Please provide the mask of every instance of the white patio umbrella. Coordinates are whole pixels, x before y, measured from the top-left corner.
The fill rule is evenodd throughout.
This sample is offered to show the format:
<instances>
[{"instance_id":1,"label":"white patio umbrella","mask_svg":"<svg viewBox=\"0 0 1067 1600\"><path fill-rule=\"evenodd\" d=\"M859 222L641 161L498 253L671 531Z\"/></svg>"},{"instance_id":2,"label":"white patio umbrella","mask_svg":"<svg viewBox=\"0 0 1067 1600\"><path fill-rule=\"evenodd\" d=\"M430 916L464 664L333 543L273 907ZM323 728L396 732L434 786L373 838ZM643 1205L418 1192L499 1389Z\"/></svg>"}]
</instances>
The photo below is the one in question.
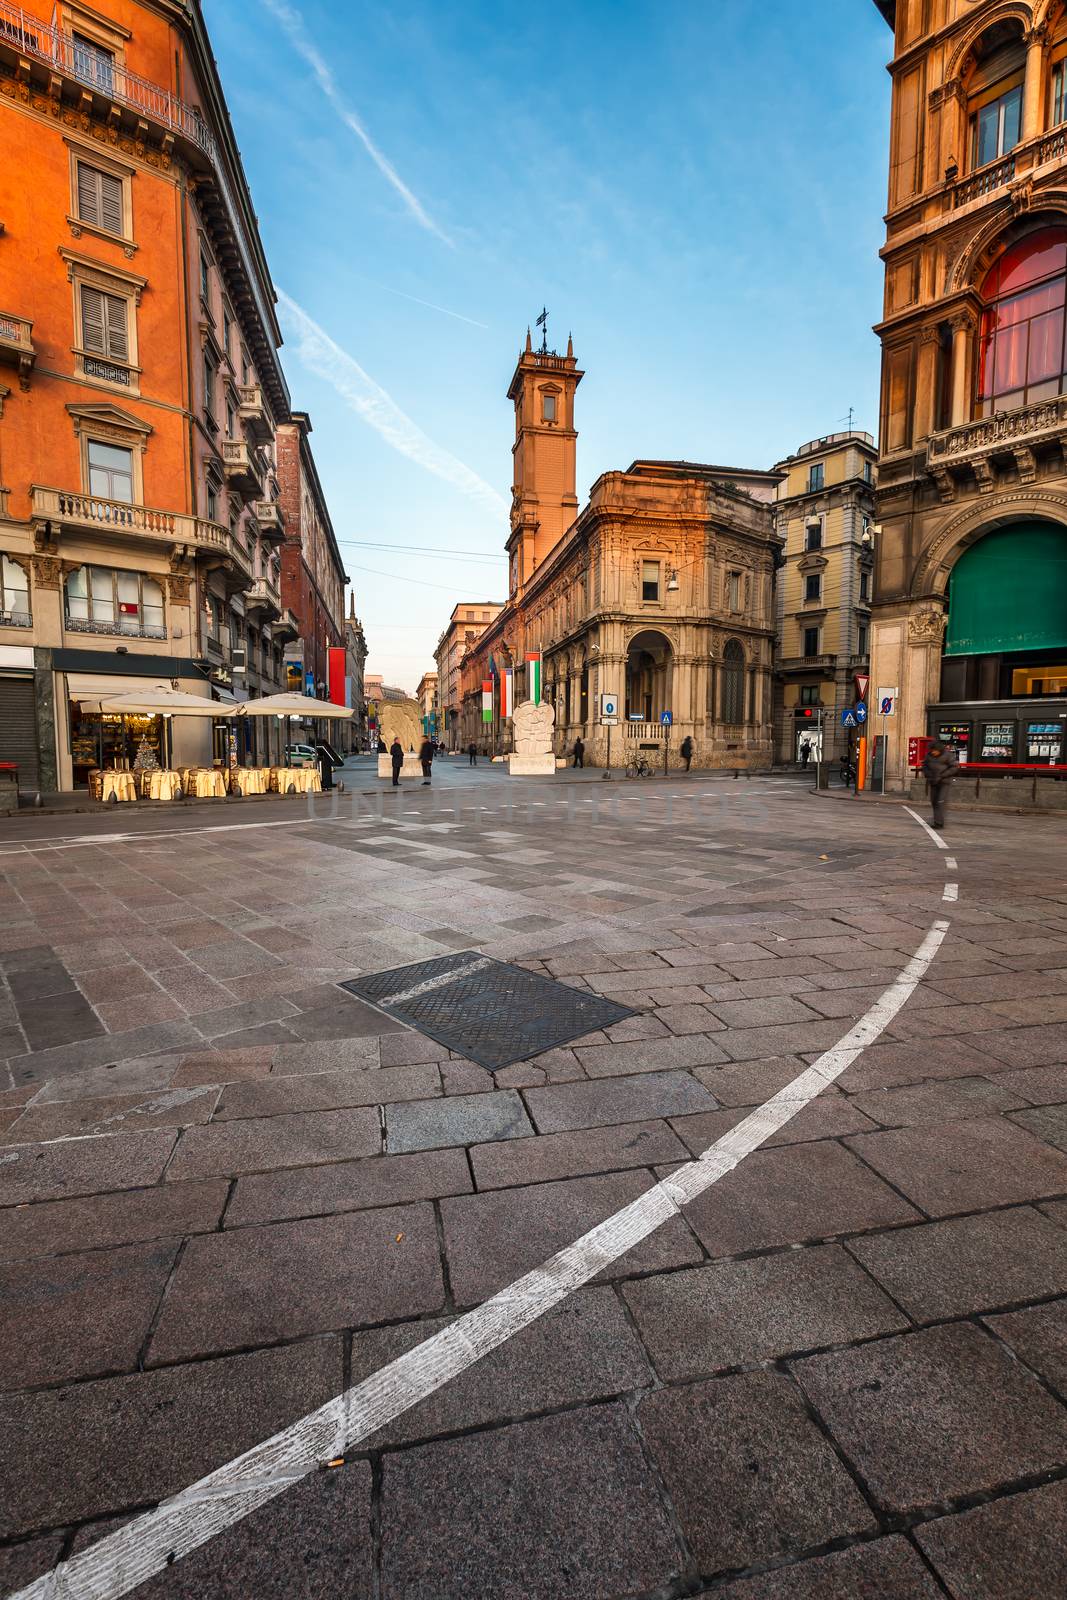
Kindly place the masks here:
<instances>
[{"instance_id":1,"label":"white patio umbrella","mask_svg":"<svg viewBox=\"0 0 1067 1600\"><path fill-rule=\"evenodd\" d=\"M293 692L282 692L241 703L237 708L237 714L244 716L277 716L286 718L285 765L289 767L290 717L317 716L342 720L351 718L354 714L352 709Z\"/></svg>"},{"instance_id":2,"label":"white patio umbrella","mask_svg":"<svg viewBox=\"0 0 1067 1600\"><path fill-rule=\"evenodd\" d=\"M156 684L146 686L144 690L127 691L111 696L104 695L99 698L100 709L117 713L157 715L191 715L215 719L233 717L237 710L236 705L228 705L197 695L174 689L167 685Z\"/></svg>"}]
</instances>

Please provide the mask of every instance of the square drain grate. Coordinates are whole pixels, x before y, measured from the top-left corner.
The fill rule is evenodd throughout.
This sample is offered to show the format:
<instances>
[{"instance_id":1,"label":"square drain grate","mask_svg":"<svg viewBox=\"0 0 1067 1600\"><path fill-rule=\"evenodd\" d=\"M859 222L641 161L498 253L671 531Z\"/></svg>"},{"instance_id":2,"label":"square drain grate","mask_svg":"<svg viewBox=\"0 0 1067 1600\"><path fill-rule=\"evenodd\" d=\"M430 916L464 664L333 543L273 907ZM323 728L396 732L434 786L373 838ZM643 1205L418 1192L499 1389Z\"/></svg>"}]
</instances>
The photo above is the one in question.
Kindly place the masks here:
<instances>
[{"instance_id":1,"label":"square drain grate","mask_svg":"<svg viewBox=\"0 0 1067 1600\"><path fill-rule=\"evenodd\" d=\"M636 1013L633 1009L468 949L342 982L339 987L418 1029L422 1033L484 1067L494 1069L522 1061Z\"/></svg>"}]
</instances>

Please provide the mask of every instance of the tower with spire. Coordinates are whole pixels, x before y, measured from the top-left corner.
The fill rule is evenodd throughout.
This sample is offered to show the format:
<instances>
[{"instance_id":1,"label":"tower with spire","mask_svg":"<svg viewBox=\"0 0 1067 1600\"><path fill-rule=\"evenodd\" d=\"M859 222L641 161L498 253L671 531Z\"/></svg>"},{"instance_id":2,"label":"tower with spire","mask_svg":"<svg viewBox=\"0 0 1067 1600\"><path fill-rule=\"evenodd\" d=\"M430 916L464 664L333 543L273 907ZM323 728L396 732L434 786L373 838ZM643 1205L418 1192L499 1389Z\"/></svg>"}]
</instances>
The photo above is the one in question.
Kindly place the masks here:
<instances>
[{"instance_id":1,"label":"tower with spire","mask_svg":"<svg viewBox=\"0 0 1067 1600\"><path fill-rule=\"evenodd\" d=\"M511 528L508 544L511 596L516 597L575 520L579 508L576 492L576 430L574 424L574 394L584 374L578 369L570 335L565 356L547 348L546 313L538 322L546 328L542 347L535 350L529 327L508 392L515 409L515 430Z\"/></svg>"}]
</instances>

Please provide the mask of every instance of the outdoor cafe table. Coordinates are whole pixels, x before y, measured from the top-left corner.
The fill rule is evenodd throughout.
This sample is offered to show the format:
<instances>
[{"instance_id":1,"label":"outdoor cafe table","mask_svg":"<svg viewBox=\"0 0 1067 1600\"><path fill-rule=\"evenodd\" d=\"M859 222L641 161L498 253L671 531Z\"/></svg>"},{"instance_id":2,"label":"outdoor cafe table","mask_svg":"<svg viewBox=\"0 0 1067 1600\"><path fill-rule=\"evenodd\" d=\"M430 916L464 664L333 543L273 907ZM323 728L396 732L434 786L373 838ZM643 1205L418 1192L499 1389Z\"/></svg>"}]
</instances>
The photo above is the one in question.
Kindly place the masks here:
<instances>
[{"instance_id":1,"label":"outdoor cafe table","mask_svg":"<svg viewBox=\"0 0 1067 1600\"><path fill-rule=\"evenodd\" d=\"M102 774L101 800L106 802L113 798L119 801L136 801L137 791L133 774L128 771L105 770Z\"/></svg>"},{"instance_id":2,"label":"outdoor cafe table","mask_svg":"<svg viewBox=\"0 0 1067 1600\"><path fill-rule=\"evenodd\" d=\"M224 772L217 769L199 768L186 771L184 787L186 794L199 798L226 797L226 780Z\"/></svg>"},{"instance_id":3,"label":"outdoor cafe table","mask_svg":"<svg viewBox=\"0 0 1067 1600\"><path fill-rule=\"evenodd\" d=\"M270 787L271 768L242 767L235 770L234 777L235 783L243 795L247 796L267 793Z\"/></svg>"},{"instance_id":4,"label":"outdoor cafe table","mask_svg":"<svg viewBox=\"0 0 1067 1600\"><path fill-rule=\"evenodd\" d=\"M181 789L180 775L175 771L161 769L145 774L147 782L142 791L150 799L170 801L177 799Z\"/></svg>"},{"instance_id":5,"label":"outdoor cafe table","mask_svg":"<svg viewBox=\"0 0 1067 1600\"><path fill-rule=\"evenodd\" d=\"M321 780L318 771L313 768L271 768L270 779L270 787L274 791L285 795L291 786L297 793L321 793Z\"/></svg>"}]
</instances>

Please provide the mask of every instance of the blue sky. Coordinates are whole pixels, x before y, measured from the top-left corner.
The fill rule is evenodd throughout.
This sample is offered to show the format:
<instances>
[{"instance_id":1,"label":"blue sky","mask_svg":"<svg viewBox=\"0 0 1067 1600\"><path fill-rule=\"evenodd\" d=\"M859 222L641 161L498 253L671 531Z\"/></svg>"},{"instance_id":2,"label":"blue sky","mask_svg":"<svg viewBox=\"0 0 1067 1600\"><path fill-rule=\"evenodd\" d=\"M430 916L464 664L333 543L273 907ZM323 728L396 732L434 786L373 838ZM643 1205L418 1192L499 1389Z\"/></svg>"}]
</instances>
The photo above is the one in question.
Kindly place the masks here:
<instances>
[{"instance_id":1,"label":"blue sky","mask_svg":"<svg viewBox=\"0 0 1067 1600\"><path fill-rule=\"evenodd\" d=\"M586 376L577 396L579 498L600 473L644 455L766 467L807 439L841 425L851 405L858 425L875 431L881 274L878 258L886 182L890 34L871 0L580 0L551 10L495 0L205 0L205 10L281 304L292 402L312 415L315 454L370 646L370 668L413 690L456 599L503 598L514 415L505 394L528 323L547 304L551 344L563 349L569 330ZM370 541L423 551L359 548Z\"/></svg>"}]
</instances>

